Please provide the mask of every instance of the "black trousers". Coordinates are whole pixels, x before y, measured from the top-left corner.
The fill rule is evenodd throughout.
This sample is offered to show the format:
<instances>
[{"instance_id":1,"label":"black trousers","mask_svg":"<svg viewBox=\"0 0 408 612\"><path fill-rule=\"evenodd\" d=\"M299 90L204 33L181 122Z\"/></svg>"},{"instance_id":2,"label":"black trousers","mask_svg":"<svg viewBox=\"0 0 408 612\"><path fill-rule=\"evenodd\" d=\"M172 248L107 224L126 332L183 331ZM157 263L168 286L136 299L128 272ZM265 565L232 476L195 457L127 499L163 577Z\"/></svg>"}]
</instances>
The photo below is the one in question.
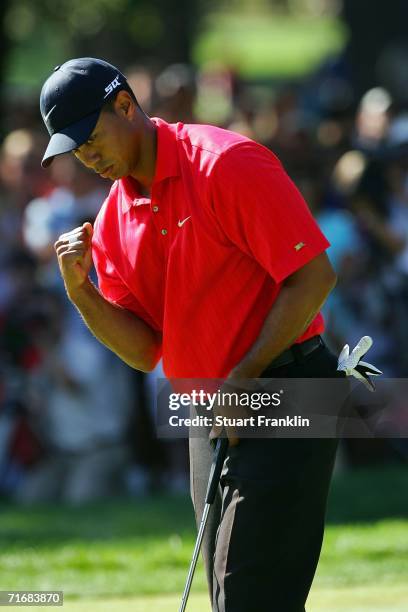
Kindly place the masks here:
<instances>
[{"instance_id":1,"label":"black trousers","mask_svg":"<svg viewBox=\"0 0 408 612\"><path fill-rule=\"evenodd\" d=\"M322 543L327 499L338 441L334 439L241 439L238 445L229 449L221 479L218 497L211 510L202 548L213 612L303 612L318 562ZM337 377L342 375L336 372L337 359L323 346L288 366L263 371L262 377L275 378ZM201 518L213 450L207 439L190 439L191 491L197 524Z\"/></svg>"}]
</instances>

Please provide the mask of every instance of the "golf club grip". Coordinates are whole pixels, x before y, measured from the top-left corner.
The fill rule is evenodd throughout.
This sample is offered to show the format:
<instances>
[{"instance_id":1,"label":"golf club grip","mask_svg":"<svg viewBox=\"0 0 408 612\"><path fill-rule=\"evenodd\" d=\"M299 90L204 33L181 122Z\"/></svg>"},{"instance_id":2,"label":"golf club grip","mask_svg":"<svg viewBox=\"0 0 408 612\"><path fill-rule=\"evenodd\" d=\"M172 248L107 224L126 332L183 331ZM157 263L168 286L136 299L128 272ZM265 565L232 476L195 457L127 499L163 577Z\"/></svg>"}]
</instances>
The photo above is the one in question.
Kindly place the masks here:
<instances>
[{"instance_id":1,"label":"golf club grip","mask_svg":"<svg viewBox=\"0 0 408 612\"><path fill-rule=\"evenodd\" d=\"M207 492L205 502L207 504L213 504L218 486L224 461L227 453L229 442L227 437L220 438L217 441L214 453L214 456L211 468Z\"/></svg>"}]
</instances>

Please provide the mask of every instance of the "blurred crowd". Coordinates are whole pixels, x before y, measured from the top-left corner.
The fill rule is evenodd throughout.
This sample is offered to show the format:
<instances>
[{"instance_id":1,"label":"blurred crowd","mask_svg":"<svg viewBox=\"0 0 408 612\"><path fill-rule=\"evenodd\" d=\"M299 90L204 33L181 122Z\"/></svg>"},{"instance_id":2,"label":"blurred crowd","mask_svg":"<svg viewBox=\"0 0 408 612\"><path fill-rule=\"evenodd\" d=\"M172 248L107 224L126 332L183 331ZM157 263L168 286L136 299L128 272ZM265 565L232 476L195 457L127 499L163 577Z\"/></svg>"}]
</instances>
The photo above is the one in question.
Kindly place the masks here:
<instances>
[{"instance_id":1,"label":"blurred crowd","mask_svg":"<svg viewBox=\"0 0 408 612\"><path fill-rule=\"evenodd\" d=\"M146 494L156 490L185 491L188 486L186 441L160 441L154 436L155 380L162 375L160 366L148 376L131 370L94 339L66 298L52 245L60 234L94 218L111 184L83 169L73 156L59 156L47 171L39 164L48 138L40 119L37 100L15 100L8 103L7 134L0 147L0 496L26 503L62 500L74 504L114 494ZM389 377L406 377L408 368L408 111L384 89L377 86L356 101L344 60L331 60L303 83L243 82L226 65L209 65L197 74L190 65L173 65L159 72L144 66L132 66L124 71L146 113L170 121L213 123L252 137L276 153L304 196L330 243L329 255L340 279L325 307L326 340L336 353L346 342L352 345L363 335L371 335L375 341L369 359ZM375 446L349 441L342 452L348 465L407 458L407 446L379 441Z\"/></svg>"}]
</instances>

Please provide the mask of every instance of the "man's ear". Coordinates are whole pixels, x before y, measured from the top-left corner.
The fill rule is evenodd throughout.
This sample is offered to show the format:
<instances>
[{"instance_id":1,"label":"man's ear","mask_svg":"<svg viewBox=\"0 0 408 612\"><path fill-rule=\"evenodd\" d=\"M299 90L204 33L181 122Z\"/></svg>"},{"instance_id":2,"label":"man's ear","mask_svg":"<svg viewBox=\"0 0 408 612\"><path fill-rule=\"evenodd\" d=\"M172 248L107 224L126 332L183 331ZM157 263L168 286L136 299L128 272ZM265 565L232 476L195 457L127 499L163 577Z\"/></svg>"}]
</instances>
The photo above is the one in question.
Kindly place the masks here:
<instances>
[{"instance_id":1,"label":"man's ear","mask_svg":"<svg viewBox=\"0 0 408 612\"><path fill-rule=\"evenodd\" d=\"M134 101L128 92L124 90L122 90L118 93L114 103L115 112L120 116L125 117L128 119L132 119L136 110L136 105Z\"/></svg>"}]
</instances>

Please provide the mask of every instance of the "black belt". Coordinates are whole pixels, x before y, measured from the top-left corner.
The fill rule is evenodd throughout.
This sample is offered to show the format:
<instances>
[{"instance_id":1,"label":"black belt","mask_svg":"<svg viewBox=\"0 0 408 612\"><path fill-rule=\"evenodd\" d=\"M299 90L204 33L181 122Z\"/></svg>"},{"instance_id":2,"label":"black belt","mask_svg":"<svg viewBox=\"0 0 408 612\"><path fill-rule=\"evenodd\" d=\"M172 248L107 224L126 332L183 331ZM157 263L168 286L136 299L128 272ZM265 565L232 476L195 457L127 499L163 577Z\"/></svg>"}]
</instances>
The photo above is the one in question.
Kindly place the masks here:
<instances>
[{"instance_id":1,"label":"black belt","mask_svg":"<svg viewBox=\"0 0 408 612\"><path fill-rule=\"evenodd\" d=\"M291 364L297 360L299 356L304 357L308 356L314 351L321 346L324 346L324 342L320 336L315 336L301 343L293 345L284 351L268 365L266 369L272 368L276 368Z\"/></svg>"}]
</instances>

